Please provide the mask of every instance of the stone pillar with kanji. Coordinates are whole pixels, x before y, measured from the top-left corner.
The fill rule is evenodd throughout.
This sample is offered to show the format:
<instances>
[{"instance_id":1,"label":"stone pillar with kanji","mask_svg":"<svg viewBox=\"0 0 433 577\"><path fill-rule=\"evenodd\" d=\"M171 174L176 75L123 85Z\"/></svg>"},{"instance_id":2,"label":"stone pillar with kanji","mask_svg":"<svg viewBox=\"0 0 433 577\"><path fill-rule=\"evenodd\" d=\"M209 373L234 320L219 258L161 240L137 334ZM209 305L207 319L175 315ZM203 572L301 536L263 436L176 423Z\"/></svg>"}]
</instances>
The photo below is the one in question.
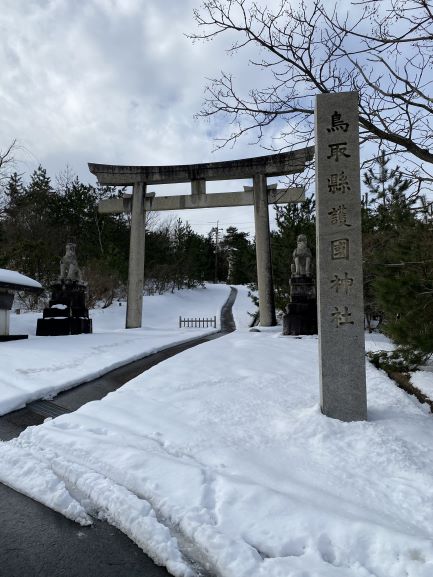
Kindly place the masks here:
<instances>
[{"instance_id":1,"label":"stone pillar with kanji","mask_svg":"<svg viewBox=\"0 0 433 577\"><path fill-rule=\"evenodd\" d=\"M317 285L321 403L322 412L326 415L344 421L367 420L363 291L361 216L359 144L358 119L358 92L318 95L316 99L315 122L316 144L317 260Z\"/></svg>"}]
</instances>

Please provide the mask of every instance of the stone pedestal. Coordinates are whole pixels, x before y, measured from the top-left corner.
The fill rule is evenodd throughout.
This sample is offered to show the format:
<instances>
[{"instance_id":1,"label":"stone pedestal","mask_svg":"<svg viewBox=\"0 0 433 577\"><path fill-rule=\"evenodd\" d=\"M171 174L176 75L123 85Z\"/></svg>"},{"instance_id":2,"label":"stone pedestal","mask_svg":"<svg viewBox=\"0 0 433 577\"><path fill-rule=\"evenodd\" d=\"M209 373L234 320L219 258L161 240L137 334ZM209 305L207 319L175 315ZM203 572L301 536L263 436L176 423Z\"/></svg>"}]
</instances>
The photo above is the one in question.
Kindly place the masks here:
<instances>
[{"instance_id":1,"label":"stone pedestal","mask_svg":"<svg viewBox=\"0 0 433 577\"><path fill-rule=\"evenodd\" d=\"M52 297L49 303L49 307L44 309L42 319L38 319L36 334L38 336L48 336L71 335L86 333L92 333L92 321L89 317L88 310L85 305L86 289L86 285L78 281L65 280L54 284L51 288L52 292Z\"/></svg>"},{"instance_id":2,"label":"stone pedestal","mask_svg":"<svg viewBox=\"0 0 433 577\"><path fill-rule=\"evenodd\" d=\"M317 314L316 295L314 279L310 276L304 275L293 275L290 281L290 302L286 309L286 313L283 317L283 335L308 335L317 334L318 330L317 325Z\"/></svg>"}]
</instances>

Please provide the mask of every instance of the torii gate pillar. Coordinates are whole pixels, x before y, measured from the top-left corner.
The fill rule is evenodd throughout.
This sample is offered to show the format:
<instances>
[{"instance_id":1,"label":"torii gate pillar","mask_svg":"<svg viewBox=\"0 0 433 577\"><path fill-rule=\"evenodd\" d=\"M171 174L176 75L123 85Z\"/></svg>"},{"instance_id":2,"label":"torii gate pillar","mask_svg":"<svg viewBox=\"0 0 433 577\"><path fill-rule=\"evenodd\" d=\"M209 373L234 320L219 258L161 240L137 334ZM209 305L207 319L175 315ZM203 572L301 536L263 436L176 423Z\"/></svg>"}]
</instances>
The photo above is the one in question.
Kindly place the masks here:
<instances>
[{"instance_id":1,"label":"torii gate pillar","mask_svg":"<svg viewBox=\"0 0 433 577\"><path fill-rule=\"evenodd\" d=\"M146 183L134 183L133 188L131 218L128 280L127 301L126 328L137 328L141 327L142 321L142 312L144 276L145 244L145 218L146 213L145 209Z\"/></svg>"},{"instance_id":2,"label":"torii gate pillar","mask_svg":"<svg viewBox=\"0 0 433 577\"><path fill-rule=\"evenodd\" d=\"M260 326L276 326L276 320L273 285L271 252L268 201L267 180L266 175L260 174L253 176L254 207L255 225L256 247L257 275L259 299Z\"/></svg>"}]
</instances>

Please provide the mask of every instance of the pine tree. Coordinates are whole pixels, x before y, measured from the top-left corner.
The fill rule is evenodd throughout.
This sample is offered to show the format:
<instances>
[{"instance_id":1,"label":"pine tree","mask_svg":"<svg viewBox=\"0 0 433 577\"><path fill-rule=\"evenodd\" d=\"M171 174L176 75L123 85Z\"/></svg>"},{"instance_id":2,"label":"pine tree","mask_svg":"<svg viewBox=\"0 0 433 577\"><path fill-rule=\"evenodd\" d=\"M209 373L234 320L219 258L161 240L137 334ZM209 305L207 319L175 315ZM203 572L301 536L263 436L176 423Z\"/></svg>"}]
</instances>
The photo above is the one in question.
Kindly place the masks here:
<instances>
[{"instance_id":1,"label":"pine tree","mask_svg":"<svg viewBox=\"0 0 433 577\"><path fill-rule=\"evenodd\" d=\"M239 231L236 227L232 226L227 228L222 243L221 259L224 263L224 277L232 284L248 284L256 282L255 245L248 239L249 233ZM229 259L231 262L230 278L228 278Z\"/></svg>"},{"instance_id":2,"label":"pine tree","mask_svg":"<svg viewBox=\"0 0 433 577\"><path fill-rule=\"evenodd\" d=\"M7 206L9 210L13 207L17 205L25 193L25 189L22 178L18 173L14 172L10 177L5 188L4 192L7 199Z\"/></svg>"},{"instance_id":3,"label":"pine tree","mask_svg":"<svg viewBox=\"0 0 433 577\"><path fill-rule=\"evenodd\" d=\"M114 190L108 187L95 187L84 184L76 177L67 172L65 178L58 178L59 185L55 209L55 218L61 229L61 239L59 243L60 250L64 250L65 243L73 241L77 244L80 267L84 270L85 276L89 283L97 286L99 277L104 277L109 283L119 285L127 281L129 242L128 222L123 215L102 215L98 213L98 201L116 194ZM108 292L115 289L111 286Z\"/></svg>"},{"instance_id":4,"label":"pine tree","mask_svg":"<svg viewBox=\"0 0 433 577\"><path fill-rule=\"evenodd\" d=\"M365 266L364 271L366 309L384 314L382 329L401 349L428 355L433 352L433 269L431 259L433 244L432 226L422 222L418 219L414 208L419 199L416 193L410 193L411 184L402 174L399 168L389 169L387 160L382 153L377 160L377 167L371 167L364 177L364 183L368 189L368 202L364 202L363 221L364 233L363 237Z\"/></svg>"},{"instance_id":5,"label":"pine tree","mask_svg":"<svg viewBox=\"0 0 433 577\"><path fill-rule=\"evenodd\" d=\"M399 166L393 168L389 168L389 159L382 150L374 165L369 168L364 174L363 181L367 188L367 192L365 196L365 208L372 210L377 228L384 232L390 228L396 228L405 222L410 221L413 215L413 206L418 202L418 197L417 192L409 194L411 186L411 181L403 176Z\"/></svg>"},{"instance_id":6,"label":"pine tree","mask_svg":"<svg viewBox=\"0 0 433 577\"><path fill-rule=\"evenodd\" d=\"M48 282L52 277L54 270L58 268L58 260L52 261L58 242L56 226L51 217L55 194L45 170L40 166L33 173L28 186L23 186L21 178L15 173L9 179L6 190L8 201L5 211L4 229L5 241L3 248L4 257L8 267L31 276L43 282Z\"/></svg>"},{"instance_id":7,"label":"pine tree","mask_svg":"<svg viewBox=\"0 0 433 577\"><path fill-rule=\"evenodd\" d=\"M208 262L208 248L204 238L193 231L189 223L183 223L180 218L176 222L172 232L172 252L173 266L176 288L180 289L184 287L193 288L203 284L204 280L204 275Z\"/></svg>"},{"instance_id":8,"label":"pine tree","mask_svg":"<svg viewBox=\"0 0 433 577\"><path fill-rule=\"evenodd\" d=\"M376 281L382 274L381 265L384 261L384 256L389 252L390 246L415 223L415 215L412 209L417 200L416 195L408 194L411 184L409 180L404 178L398 166L391 169L389 165L389 160L382 151L374 164L363 174L363 182L367 189L363 197L362 214L363 237L364 275L364 301L367 324L371 327L371 319L375 317L381 319L383 315L383 299L378 299ZM391 254L387 256L392 259Z\"/></svg>"}]
</instances>

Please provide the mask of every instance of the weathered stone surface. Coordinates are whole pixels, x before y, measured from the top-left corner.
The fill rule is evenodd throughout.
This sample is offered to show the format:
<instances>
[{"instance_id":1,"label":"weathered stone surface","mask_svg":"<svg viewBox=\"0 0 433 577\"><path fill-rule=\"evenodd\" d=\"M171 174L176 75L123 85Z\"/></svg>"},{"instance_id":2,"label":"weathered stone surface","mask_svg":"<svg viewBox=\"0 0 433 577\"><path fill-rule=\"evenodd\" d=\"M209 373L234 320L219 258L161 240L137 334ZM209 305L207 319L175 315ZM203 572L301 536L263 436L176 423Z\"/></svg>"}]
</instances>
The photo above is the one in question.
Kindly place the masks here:
<instances>
[{"instance_id":1,"label":"weathered stone surface","mask_svg":"<svg viewBox=\"0 0 433 577\"><path fill-rule=\"evenodd\" d=\"M276 325L272 269L269 222L268 202L267 195L267 179L265 175L255 175L253 180L254 196L254 205L256 248L257 275L259 299L260 325L267 327Z\"/></svg>"},{"instance_id":2,"label":"weathered stone surface","mask_svg":"<svg viewBox=\"0 0 433 577\"><path fill-rule=\"evenodd\" d=\"M321 408L325 415L345 421L365 420L367 416L363 298L360 185L358 117L358 93L325 94L316 96L316 191L317 213L317 284L318 292Z\"/></svg>"},{"instance_id":3,"label":"weathered stone surface","mask_svg":"<svg viewBox=\"0 0 433 577\"><path fill-rule=\"evenodd\" d=\"M106 185L133 185L140 182L148 185L187 182L198 180L225 180L251 178L256 174L263 174L267 176L282 176L302 172L307 162L312 160L314 155L314 147L308 147L289 152L244 159L197 164L158 166L133 166L107 165L91 163L88 164L90 172L95 175L100 183Z\"/></svg>"},{"instance_id":4,"label":"weathered stone surface","mask_svg":"<svg viewBox=\"0 0 433 577\"><path fill-rule=\"evenodd\" d=\"M282 334L286 336L291 335L312 335L317 334L317 311L316 302L303 302L288 303L287 312L283 316L283 330Z\"/></svg>"},{"instance_id":5,"label":"weathered stone surface","mask_svg":"<svg viewBox=\"0 0 433 577\"><path fill-rule=\"evenodd\" d=\"M39 336L60 336L84 334L92 333L92 320L88 318L65 317L67 318L45 318L37 320L37 329L36 334Z\"/></svg>"},{"instance_id":6,"label":"weathered stone surface","mask_svg":"<svg viewBox=\"0 0 433 577\"><path fill-rule=\"evenodd\" d=\"M316 293L314 279L309 275L295 275L290 280L290 294L291 302L301 302L312 301L316 302Z\"/></svg>"},{"instance_id":7,"label":"weathered stone surface","mask_svg":"<svg viewBox=\"0 0 433 577\"><path fill-rule=\"evenodd\" d=\"M66 251L60 262L60 280L78 281L82 280L81 276L81 272L78 266L76 254L76 245L73 243L66 243Z\"/></svg>"},{"instance_id":8,"label":"weathered stone surface","mask_svg":"<svg viewBox=\"0 0 433 577\"><path fill-rule=\"evenodd\" d=\"M283 335L308 335L317 334L317 309L315 285L313 277L309 275L293 275L290 281L290 302L286 308L286 312L283 316Z\"/></svg>"},{"instance_id":9,"label":"weathered stone surface","mask_svg":"<svg viewBox=\"0 0 433 577\"><path fill-rule=\"evenodd\" d=\"M291 269L292 275L289 282L290 290L290 301L283 316L283 335L308 335L317 334L317 309L315 283L312 273L312 253L307 243L307 238L304 234L300 234L297 238L297 245L292 254L293 261L291 265Z\"/></svg>"},{"instance_id":10,"label":"weathered stone surface","mask_svg":"<svg viewBox=\"0 0 433 577\"><path fill-rule=\"evenodd\" d=\"M85 334L92 333L92 321L89 317L89 313L85 303L86 291L86 286L83 282L65 280L54 284L51 288L52 292L48 307L43 310L43 319L37 319L36 336L52 336Z\"/></svg>"},{"instance_id":11,"label":"weathered stone surface","mask_svg":"<svg viewBox=\"0 0 433 577\"><path fill-rule=\"evenodd\" d=\"M130 238L128 286L127 303L126 328L136 328L141 327L142 319L143 290L144 284L145 231L145 214L144 205L146 193L146 185L142 183L135 183L133 190Z\"/></svg>"},{"instance_id":12,"label":"weathered stone surface","mask_svg":"<svg viewBox=\"0 0 433 577\"><path fill-rule=\"evenodd\" d=\"M206 194L202 192L195 192L190 195L157 196L151 197L146 196L144 207L145 211L158 211L190 209L197 209L226 207L249 206L254 204L254 196L251 186L251 190L247 190L235 192L217 193ZM303 187L296 187L284 189L270 189L268 186L268 204L282 204L294 202L303 202L305 199L305 192ZM104 199L98 203L98 212L102 214L119 214L125 212L131 212L132 204L132 199L131 195L126 195L122 198L118 198Z\"/></svg>"},{"instance_id":13,"label":"weathered stone surface","mask_svg":"<svg viewBox=\"0 0 433 577\"><path fill-rule=\"evenodd\" d=\"M298 276L303 275L310 276L311 272L310 270L311 266L312 254L310 249L307 244L307 237L302 234L297 237L297 245L293 253L293 262L291 268L293 276Z\"/></svg>"},{"instance_id":14,"label":"weathered stone surface","mask_svg":"<svg viewBox=\"0 0 433 577\"><path fill-rule=\"evenodd\" d=\"M191 183L191 195L202 195L206 194L206 180L202 179L197 179L199 180L192 180Z\"/></svg>"}]
</instances>

